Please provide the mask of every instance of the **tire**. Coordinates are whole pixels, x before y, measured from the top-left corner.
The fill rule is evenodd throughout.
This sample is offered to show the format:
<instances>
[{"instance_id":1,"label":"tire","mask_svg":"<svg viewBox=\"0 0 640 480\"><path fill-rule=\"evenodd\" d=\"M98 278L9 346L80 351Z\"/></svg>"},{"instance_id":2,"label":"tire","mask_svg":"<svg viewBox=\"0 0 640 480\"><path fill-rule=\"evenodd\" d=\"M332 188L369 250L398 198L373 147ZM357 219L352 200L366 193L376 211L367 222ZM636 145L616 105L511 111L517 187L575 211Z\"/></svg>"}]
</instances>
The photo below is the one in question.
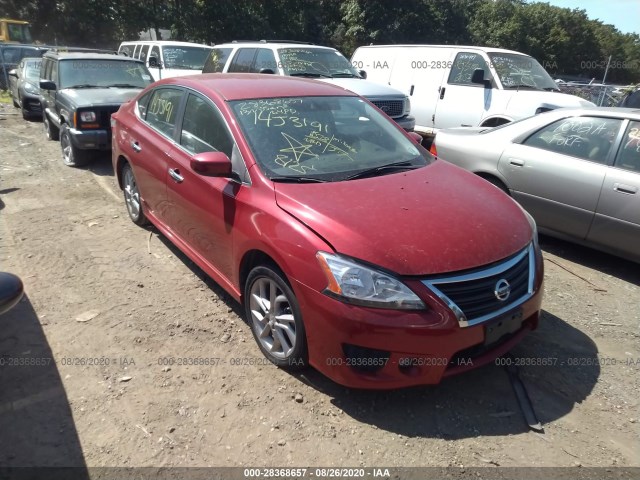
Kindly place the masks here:
<instances>
[{"instance_id":1,"label":"tire","mask_svg":"<svg viewBox=\"0 0 640 480\"><path fill-rule=\"evenodd\" d=\"M121 172L122 177L124 197L129 217L133 223L139 226L143 226L149 223L144 213L136 180L131 167L127 162L123 167Z\"/></svg>"},{"instance_id":2,"label":"tire","mask_svg":"<svg viewBox=\"0 0 640 480\"><path fill-rule=\"evenodd\" d=\"M495 177L491 176L481 176L481 178L485 179L485 180L504 192L506 195L511 196L510 192L508 188L502 181Z\"/></svg>"},{"instance_id":3,"label":"tire","mask_svg":"<svg viewBox=\"0 0 640 480\"><path fill-rule=\"evenodd\" d=\"M289 371L294 371L306 368L308 364L308 354L305 330L299 305L295 296L288 283L284 279L284 275L276 269L266 266L258 266L251 271L245 284L244 303L246 317L251 327L254 338L265 357L275 365Z\"/></svg>"},{"instance_id":4,"label":"tire","mask_svg":"<svg viewBox=\"0 0 640 480\"><path fill-rule=\"evenodd\" d=\"M23 119L28 120L32 118L32 116L30 112L24 108L21 108L21 111Z\"/></svg>"},{"instance_id":5,"label":"tire","mask_svg":"<svg viewBox=\"0 0 640 480\"><path fill-rule=\"evenodd\" d=\"M54 141L59 140L59 132L58 128L53 125L44 111L43 113L43 122L46 136L49 140Z\"/></svg>"},{"instance_id":6,"label":"tire","mask_svg":"<svg viewBox=\"0 0 640 480\"><path fill-rule=\"evenodd\" d=\"M74 167L80 167L86 165L89 161L88 152L79 149L74 146L72 142L68 127L66 124L62 124L60 131L60 142L62 153L63 161L67 166Z\"/></svg>"}]
</instances>

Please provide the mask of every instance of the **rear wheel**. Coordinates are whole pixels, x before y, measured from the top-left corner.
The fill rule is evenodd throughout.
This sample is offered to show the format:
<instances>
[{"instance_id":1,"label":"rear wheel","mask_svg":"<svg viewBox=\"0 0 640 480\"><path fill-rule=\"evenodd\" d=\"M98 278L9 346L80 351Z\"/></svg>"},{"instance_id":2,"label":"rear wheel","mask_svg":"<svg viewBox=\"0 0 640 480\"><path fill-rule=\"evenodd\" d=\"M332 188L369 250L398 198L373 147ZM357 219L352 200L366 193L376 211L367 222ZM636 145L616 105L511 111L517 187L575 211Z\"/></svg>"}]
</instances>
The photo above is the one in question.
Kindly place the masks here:
<instances>
[{"instance_id":1,"label":"rear wheel","mask_svg":"<svg viewBox=\"0 0 640 480\"><path fill-rule=\"evenodd\" d=\"M244 296L245 311L255 339L260 349L268 360L280 367L291 371L305 368L308 363L306 336L301 312L295 295L281 272L274 268L267 266L258 266L251 271L246 282Z\"/></svg>"},{"instance_id":2,"label":"rear wheel","mask_svg":"<svg viewBox=\"0 0 640 480\"><path fill-rule=\"evenodd\" d=\"M56 141L59 139L59 132L58 128L53 125L44 111L43 113L43 122L46 136L49 140Z\"/></svg>"},{"instance_id":3,"label":"rear wheel","mask_svg":"<svg viewBox=\"0 0 640 480\"><path fill-rule=\"evenodd\" d=\"M89 161L88 152L79 149L73 145L68 126L63 124L60 130L60 141L63 160L66 166L77 167L86 165Z\"/></svg>"},{"instance_id":4,"label":"rear wheel","mask_svg":"<svg viewBox=\"0 0 640 480\"><path fill-rule=\"evenodd\" d=\"M483 178L490 183L501 190L506 194L510 196L510 192L508 188L502 181L495 177L491 176L482 176L482 178Z\"/></svg>"},{"instance_id":5,"label":"rear wheel","mask_svg":"<svg viewBox=\"0 0 640 480\"><path fill-rule=\"evenodd\" d=\"M146 225L148 221L143 211L138 188L136 180L131 167L127 162L122 168L123 190L128 213L131 220L137 225L142 226Z\"/></svg>"}]
</instances>

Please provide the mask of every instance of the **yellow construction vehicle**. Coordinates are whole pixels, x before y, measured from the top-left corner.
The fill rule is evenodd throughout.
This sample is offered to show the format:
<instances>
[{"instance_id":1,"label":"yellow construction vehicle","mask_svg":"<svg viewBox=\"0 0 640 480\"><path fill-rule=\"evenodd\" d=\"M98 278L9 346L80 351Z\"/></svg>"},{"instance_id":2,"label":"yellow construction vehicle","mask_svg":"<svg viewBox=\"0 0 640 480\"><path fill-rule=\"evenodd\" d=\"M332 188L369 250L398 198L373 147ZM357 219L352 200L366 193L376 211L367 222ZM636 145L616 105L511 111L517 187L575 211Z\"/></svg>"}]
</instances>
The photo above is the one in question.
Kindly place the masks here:
<instances>
[{"instance_id":1,"label":"yellow construction vehicle","mask_svg":"<svg viewBox=\"0 0 640 480\"><path fill-rule=\"evenodd\" d=\"M29 44L33 43L29 22L25 21L2 18L0 18L0 43L16 43Z\"/></svg>"}]
</instances>

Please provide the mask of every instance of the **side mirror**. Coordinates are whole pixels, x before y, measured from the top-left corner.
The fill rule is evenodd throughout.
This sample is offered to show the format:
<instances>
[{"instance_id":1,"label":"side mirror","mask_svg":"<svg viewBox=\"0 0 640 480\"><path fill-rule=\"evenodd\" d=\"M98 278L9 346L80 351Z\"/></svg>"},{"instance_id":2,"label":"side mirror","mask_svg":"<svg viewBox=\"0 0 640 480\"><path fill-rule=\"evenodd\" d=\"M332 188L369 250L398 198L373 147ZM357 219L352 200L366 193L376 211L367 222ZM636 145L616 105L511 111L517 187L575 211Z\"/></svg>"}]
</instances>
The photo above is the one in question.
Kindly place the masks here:
<instances>
[{"instance_id":1,"label":"side mirror","mask_svg":"<svg viewBox=\"0 0 640 480\"><path fill-rule=\"evenodd\" d=\"M415 132L411 131L413 132L408 132L409 137L417 144L421 145L422 143L423 137L419 134L416 132Z\"/></svg>"},{"instance_id":2,"label":"side mirror","mask_svg":"<svg viewBox=\"0 0 640 480\"><path fill-rule=\"evenodd\" d=\"M8 75L16 78L18 77L16 69L13 69L8 72Z\"/></svg>"},{"instance_id":3,"label":"side mirror","mask_svg":"<svg viewBox=\"0 0 640 480\"><path fill-rule=\"evenodd\" d=\"M363 79L366 79L367 78L367 74L366 71L362 70L359 70L358 72Z\"/></svg>"},{"instance_id":4,"label":"side mirror","mask_svg":"<svg viewBox=\"0 0 640 480\"><path fill-rule=\"evenodd\" d=\"M472 74L471 81L472 83L477 84L485 85L490 81L485 79L485 71L482 69L475 69Z\"/></svg>"},{"instance_id":5,"label":"side mirror","mask_svg":"<svg viewBox=\"0 0 640 480\"><path fill-rule=\"evenodd\" d=\"M204 152L195 155L191 158L190 163L191 169L195 172L203 176L222 177L233 177L231 160L229 158L224 152Z\"/></svg>"},{"instance_id":6,"label":"side mirror","mask_svg":"<svg viewBox=\"0 0 640 480\"><path fill-rule=\"evenodd\" d=\"M263 68L259 70L260 75L261 74L275 74L274 70L273 70L269 68Z\"/></svg>"},{"instance_id":7,"label":"side mirror","mask_svg":"<svg viewBox=\"0 0 640 480\"><path fill-rule=\"evenodd\" d=\"M158 58L159 57L154 56L150 56L148 61L149 67L154 68L161 68L160 65Z\"/></svg>"},{"instance_id":8,"label":"side mirror","mask_svg":"<svg viewBox=\"0 0 640 480\"><path fill-rule=\"evenodd\" d=\"M0 272L0 314L7 312L21 300L24 292L23 284L19 277L10 273Z\"/></svg>"},{"instance_id":9,"label":"side mirror","mask_svg":"<svg viewBox=\"0 0 640 480\"><path fill-rule=\"evenodd\" d=\"M41 89L45 90L49 90L53 91L57 90L57 88L55 82L47 80L40 80L39 84Z\"/></svg>"}]
</instances>

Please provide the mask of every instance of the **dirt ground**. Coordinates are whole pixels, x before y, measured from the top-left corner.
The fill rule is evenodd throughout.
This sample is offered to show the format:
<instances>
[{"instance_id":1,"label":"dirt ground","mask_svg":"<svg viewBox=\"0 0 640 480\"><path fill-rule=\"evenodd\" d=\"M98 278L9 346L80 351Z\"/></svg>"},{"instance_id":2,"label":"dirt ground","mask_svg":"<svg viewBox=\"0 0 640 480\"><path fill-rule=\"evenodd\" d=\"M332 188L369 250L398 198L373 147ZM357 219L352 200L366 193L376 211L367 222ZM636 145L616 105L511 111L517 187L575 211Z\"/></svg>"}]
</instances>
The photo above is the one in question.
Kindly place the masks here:
<instances>
[{"instance_id":1,"label":"dirt ground","mask_svg":"<svg viewBox=\"0 0 640 480\"><path fill-rule=\"evenodd\" d=\"M546 275L542 325L511 353L517 358L550 359L551 365L524 365L520 373L545 432L539 434L527 428L504 367L493 365L444 381L441 385L386 392L355 391L337 385L313 370L295 376L264 363L238 305L154 229L141 229L130 222L107 155L98 156L91 166L83 170L63 166L58 142L46 141L41 122L25 121L10 104L0 106L0 270L16 273L25 281L26 297L15 309L0 318L0 466L139 466L157 467L208 466L401 467L421 466L506 467L640 467L639 402L640 338L640 267L624 260L553 239L542 238ZM219 358L218 365L177 365L181 358Z\"/></svg>"}]
</instances>

